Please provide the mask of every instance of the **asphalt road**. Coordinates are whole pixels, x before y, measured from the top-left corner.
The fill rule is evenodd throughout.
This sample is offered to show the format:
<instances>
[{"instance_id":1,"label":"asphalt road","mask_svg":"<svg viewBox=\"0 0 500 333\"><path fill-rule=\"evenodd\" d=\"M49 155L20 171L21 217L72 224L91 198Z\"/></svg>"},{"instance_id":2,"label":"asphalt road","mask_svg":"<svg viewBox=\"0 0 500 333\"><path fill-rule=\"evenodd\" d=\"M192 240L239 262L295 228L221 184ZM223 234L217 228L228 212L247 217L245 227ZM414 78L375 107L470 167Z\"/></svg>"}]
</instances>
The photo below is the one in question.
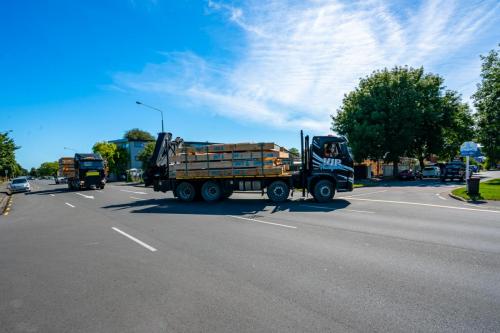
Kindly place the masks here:
<instances>
[{"instance_id":1,"label":"asphalt road","mask_svg":"<svg viewBox=\"0 0 500 333\"><path fill-rule=\"evenodd\" d=\"M296 197L292 201L276 206L256 194L236 194L228 200L213 205L200 202L185 204L148 188L110 184L102 191L68 192L63 185L53 185L46 181L35 181L32 194L15 194L9 216L0 216L0 332L9 332L360 332L488 332L500 331L500 210L487 205L471 205L448 198L447 193L453 185L429 181L358 189L350 193L339 193L333 203L319 204Z\"/></svg>"}]
</instances>

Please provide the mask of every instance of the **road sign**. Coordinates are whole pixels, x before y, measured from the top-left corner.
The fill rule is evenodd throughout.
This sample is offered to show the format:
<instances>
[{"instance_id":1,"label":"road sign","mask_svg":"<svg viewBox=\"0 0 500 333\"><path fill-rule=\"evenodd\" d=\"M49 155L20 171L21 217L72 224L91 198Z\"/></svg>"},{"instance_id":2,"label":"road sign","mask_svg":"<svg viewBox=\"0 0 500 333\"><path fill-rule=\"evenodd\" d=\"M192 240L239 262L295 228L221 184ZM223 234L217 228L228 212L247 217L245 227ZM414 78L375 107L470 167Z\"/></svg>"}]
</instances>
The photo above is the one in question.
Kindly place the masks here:
<instances>
[{"instance_id":1,"label":"road sign","mask_svg":"<svg viewBox=\"0 0 500 333\"><path fill-rule=\"evenodd\" d=\"M460 152L462 156L475 156L477 152L478 148L477 144L475 142L469 141L463 143L460 148Z\"/></svg>"}]
</instances>

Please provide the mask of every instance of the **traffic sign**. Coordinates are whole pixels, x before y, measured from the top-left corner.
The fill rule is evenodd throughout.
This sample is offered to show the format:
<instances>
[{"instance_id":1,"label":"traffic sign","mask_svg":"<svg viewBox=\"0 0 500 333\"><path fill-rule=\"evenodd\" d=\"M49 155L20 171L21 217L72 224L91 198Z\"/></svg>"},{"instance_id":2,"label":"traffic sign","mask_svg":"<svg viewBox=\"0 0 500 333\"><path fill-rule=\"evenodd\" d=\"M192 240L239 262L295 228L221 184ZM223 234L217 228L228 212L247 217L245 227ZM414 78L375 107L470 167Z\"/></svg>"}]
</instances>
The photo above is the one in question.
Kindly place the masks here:
<instances>
[{"instance_id":1,"label":"traffic sign","mask_svg":"<svg viewBox=\"0 0 500 333\"><path fill-rule=\"evenodd\" d=\"M463 143L460 148L460 152L462 156L475 156L478 150L478 147L476 143L471 141L469 141Z\"/></svg>"}]
</instances>

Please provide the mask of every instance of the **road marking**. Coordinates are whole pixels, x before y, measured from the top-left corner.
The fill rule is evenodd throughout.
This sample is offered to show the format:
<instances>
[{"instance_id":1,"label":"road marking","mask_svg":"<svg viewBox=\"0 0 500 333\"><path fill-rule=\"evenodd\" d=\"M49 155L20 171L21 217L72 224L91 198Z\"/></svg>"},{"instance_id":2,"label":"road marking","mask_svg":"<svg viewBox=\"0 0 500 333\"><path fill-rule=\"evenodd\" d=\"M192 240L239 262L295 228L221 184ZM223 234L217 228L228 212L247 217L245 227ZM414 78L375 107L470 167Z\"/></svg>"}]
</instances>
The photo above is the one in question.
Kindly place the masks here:
<instances>
[{"instance_id":1,"label":"road marking","mask_svg":"<svg viewBox=\"0 0 500 333\"><path fill-rule=\"evenodd\" d=\"M112 227L112 229L126 237L130 239L144 247L153 252L157 251L158 250L153 247L132 236L115 227Z\"/></svg>"},{"instance_id":2,"label":"road marking","mask_svg":"<svg viewBox=\"0 0 500 333\"><path fill-rule=\"evenodd\" d=\"M123 189L119 191L125 192L137 194L148 194L145 192L141 192L135 191L123 190Z\"/></svg>"},{"instance_id":3,"label":"road marking","mask_svg":"<svg viewBox=\"0 0 500 333\"><path fill-rule=\"evenodd\" d=\"M389 190L381 190L379 191L370 192L366 193L361 193L361 194L346 196L342 198L349 198L354 197L367 195L386 192Z\"/></svg>"},{"instance_id":4,"label":"road marking","mask_svg":"<svg viewBox=\"0 0 500 333\"><path fill-rule=\"evenodd\" d=\"M54 197L56 195L53 194L51 194L49 195Z\"/></svg>"},{"instance_id":5,"label":"road marking","mask_svg":"<svg viewBox=\"0 0 500 333\"><path fill-rule=\"evenodd\" d=\"M65 204L73 208L75 207L75 206L66 202L65 203Z\"/></svg>"},{"instance_id":6,"label":"road marking","mask_svg":"<svg viewBox=\"0 0 500 333\"><path fill-rule=\"evenodd\" d=\"M308 205L304 204L300 206L315 208L326 209L328 209L338 211L349 211L363 213L368 213L373 214L376 213L371 211L357 210L351 209L339 208L323 206L313 205Z\"/></svg>"},{"instance_id":7,"label":"road marking","mask_svg":"<svg viewBox=\"0 0 500 333\"><path fill-rule=\"evenodd\" d=\"M441 199L443 200L447 200L447 199L443 197L438 193L436 193L436 196Z\"/></svg>"},{"instance_id":8,"label":"road marking","mask_svg":"<svg viewBox=\"0 0 500 333\"><path fill-rule=\"evenodd\" d=\"M133 197L135 196L130 196L130 198L137 200L148 200L144 198Z\"/></svg>"},{"instance_id":9,"label":"road marking","mask_svg":"<svg viewBox=\"0 0 500 333\"><path fill-rule=\"evenodd\" d=\"M93 199L94 199L94 196L85 195L81 193L74 193L76 194L86 198Z\"/></svg>"},{"instance_id":10,"label":"road marking","mask_svg":"<svg viewBox=\"0 0 500 333\"><path fill-rule=\"evenodd\" d=\"M250 218L243 217L239 216L227 215L230 217L238 219L246 220L259 223L272 225L279 226L287 228L297 229L297 227L293 226L276 223L263 221Z\"/></svg>"},{"instance_id":11,"label":"road marking","mask_svg":"<svg viewBox=\"0 0 500 333\"><path fill-rule=\"evenodd\" d=\"M383 200L375 199L357 198L353 198L350 200L356 200L374 202L392 203L399 204L415 205L420 206L434 207L441 208L445 208L461 210L474 211L478 211L496 213L500 213L500 210L482 209L468 208L462 207L448 206L432 204L421 203L411 202L399 201Z\"/></svg>"}]
</instances>

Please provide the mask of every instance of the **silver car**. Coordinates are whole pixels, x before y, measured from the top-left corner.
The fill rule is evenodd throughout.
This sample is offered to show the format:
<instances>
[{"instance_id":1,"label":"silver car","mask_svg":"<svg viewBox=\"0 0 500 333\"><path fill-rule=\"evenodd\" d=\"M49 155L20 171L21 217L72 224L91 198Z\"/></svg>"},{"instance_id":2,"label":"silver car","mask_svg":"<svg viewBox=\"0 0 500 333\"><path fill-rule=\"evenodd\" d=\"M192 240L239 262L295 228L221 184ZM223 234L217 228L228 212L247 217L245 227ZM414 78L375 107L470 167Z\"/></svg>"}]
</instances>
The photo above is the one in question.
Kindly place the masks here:
<instances>
[{"instance_id":1,"label":"silver car","mask_svg":"<svg viewBox=\"0 0 500 333\"><path fill-rule=\"evenodd\" d=\"M31 187L26 177L19 177L21 178L16 178L11 180L9 184L9 189L11 193L22 192L31 192Z\"/></svg>"}]
</instances>

